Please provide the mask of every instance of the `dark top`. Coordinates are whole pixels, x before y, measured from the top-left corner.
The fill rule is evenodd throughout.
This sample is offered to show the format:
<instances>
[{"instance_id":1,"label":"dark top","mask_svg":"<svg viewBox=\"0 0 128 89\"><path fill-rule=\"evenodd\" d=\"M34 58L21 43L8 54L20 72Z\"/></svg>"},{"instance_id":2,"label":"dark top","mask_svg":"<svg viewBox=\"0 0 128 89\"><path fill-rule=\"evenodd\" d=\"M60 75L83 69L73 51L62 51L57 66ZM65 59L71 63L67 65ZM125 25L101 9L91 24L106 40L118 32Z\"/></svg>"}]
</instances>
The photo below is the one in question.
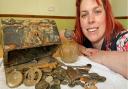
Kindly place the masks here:
<instances>
[{"instance_id":1,"label":"dark top","mask_svg":"<svg viewBox=\"0 0 128 89\"><path fill-rule=\"evenodd\" d=\"M123 31L117 34L117 36L115 37L112 36L112 38L110 42L108 43L104 40L103 44L102 45L101 50L114 50L112 51L116 50L123 51L128 51L128 31L124 30L126 31ZM93 48L93 47L89 40L86 40L86 42L84 42L84 46L88 48Z\"/></svg>"}]
</instances>

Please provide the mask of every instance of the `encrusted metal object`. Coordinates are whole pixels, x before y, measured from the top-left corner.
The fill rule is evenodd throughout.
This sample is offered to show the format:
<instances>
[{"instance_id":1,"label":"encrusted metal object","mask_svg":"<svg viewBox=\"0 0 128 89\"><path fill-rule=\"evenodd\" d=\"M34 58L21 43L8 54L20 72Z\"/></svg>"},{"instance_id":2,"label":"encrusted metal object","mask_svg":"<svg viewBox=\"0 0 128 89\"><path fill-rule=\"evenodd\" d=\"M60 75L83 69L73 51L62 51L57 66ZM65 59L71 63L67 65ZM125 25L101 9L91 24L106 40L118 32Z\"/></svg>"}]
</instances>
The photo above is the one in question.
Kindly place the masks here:
<instances>
[{"instance_id":1,"label":"encrusted metal object","mask_svg":"<svg viewBox=\"0 0 128 89\"><path fill-rule=\"evenodd\" d=\"M42 78L35 86L35 89L49 89L49 85L50 87L49 83L46 82L45 79Z\"/></svg>"},{"instance_id":2,"label":"encrusted metal object","mask_svg":"<svg viewBox=\"0 0 128 89\"><path fill-rule=\"evenodd\" d=\"M40 80L42 76L42 71L40 69L36 68L33 68L29 69L29 70L25 72L24 79L24 84L27 86L33 86L37 84Z\"/></svg>"},{"instance_id":3,"label":"encrusted metal object","mask_svg":"<svg viewBox=\"0 0 128 89\"><path fill-rule=\"evenodd\" d=\"M10 19L6 19L1 21L2 25L3 37L4 43L3 47L4 51L4 62L5 66L11 66L26 63L24 62L29 62L33 60L41 57L48 56L52 55L57 49L61 43L60 36L59 38L59 33L57 27L57 26L54 20L45 19L37 21L25 20L16 20L12 18Z\"/></svg>"},{"instance_id":4,"label":"encrusted metal object","mask_svg":"<svg viewBox=\"0 0 128 89\"><path fill-rule=\"evenodd\" d=\"M75 70L71 67L68 67L66 71L71 81L72 82L79 78L80 76L79 72Z\"/></svg>"},{"instance_id":5,"label":"encrusted metal object","mask_svg":"<svg viewBox=\"0 0 128 89\"><path fill-rule=\"evenodd\" d=\"M73 40L73 30L69 29L65 29L64 34L64 39L65 37L64 44L61 45L61 51L60 49L61 56L62 54L61 60L66 63L73 63L77 61L79 54L78 47L78 43Z\"/></svg>"},{"instance_id":6,"label":"encrusted metal object","mask_svg":"<svg viewBox=\"0 0 128 89\"><path fill-rule=\"evenodd\" d=\"M77 61L79 54L78 48L78 44L73 40L68 40L63 44L61 46L61 52L60 50L61 56L62 54L61 60L66 63L73 63Z\"/></svg>"},{"instance_id":7,"label":"encrusted metal object","mask_svg":"<svg viewBox=\"0 0 128 89\"><path fill-rule=\"evenodd\" d=\"M23 80L23 75L20 71L14 70L12 71L7 73L6 75L7 81L7 85L12 88L18 87L22 82Z\"/></svg>"},{"instance_id":8,"label":"encrusted metal object","mask_svg":"<svg viewBox=\"0 0 128 89\"><path fill-rule=\"evenodd\" d=\"M52 76L51 76L47 76L45 79L46 82L50 84L51 82L52 84L53 78Z\"/></svg>"},{"instance_id":9,"label":"encrusted metal object","mask_svg":"<svg viewBox=\"0 0 128 89\"><path fill-rule=\"evenodd\" d=\"M91 80L95 80L99 82L103 82L107 79L103 76L101 76L96 73L90 73L88 74Z\"/></svg>"},{"instance_id":10,"label":"encrusted metal object","mask_svg":"<svg viewBox=\"0 0 128 89\"><path fill-rule=\"evenodd\" d=\"M92 65L90 64L85 65L87 66L82 66L77 68L81 75L82 74L88 74L90 69L91 69Z\"/></svg>"}]
</instances>

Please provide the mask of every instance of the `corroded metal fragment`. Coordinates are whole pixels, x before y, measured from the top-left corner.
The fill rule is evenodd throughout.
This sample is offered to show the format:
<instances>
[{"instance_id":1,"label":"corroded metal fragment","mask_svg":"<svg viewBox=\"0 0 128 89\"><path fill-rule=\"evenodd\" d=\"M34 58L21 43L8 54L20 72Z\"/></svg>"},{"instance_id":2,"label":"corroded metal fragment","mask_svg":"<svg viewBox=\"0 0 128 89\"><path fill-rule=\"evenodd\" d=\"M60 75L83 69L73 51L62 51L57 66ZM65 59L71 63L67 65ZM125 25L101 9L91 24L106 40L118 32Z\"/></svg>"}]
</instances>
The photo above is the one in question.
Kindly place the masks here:
<instances>
[{"instance_id":1,"label":"corroded metal fragment","mask_svg":"<svg viewBox=\"0 0 128 89\"><path fill-rule=\"evenodd\" d=\"M40 80L42 76L42 74L41 70L40 70L37 68L33 68L29 69L27 72L26 70L24 77L25 75L24 80L24 84L27 86L33 86L37 84Z\"/></svg>"},{"instance_id":2,"label":"corroded metal fragment","mask_svg":"<svg viewBox=\"0 0 128 89\"><path fill-rule=\"evenodd\" d=\"M90 70L92 66L91 64L86 64L88 65L82 66L77 68L81 75L82 74L88 74L88 73Z\"/></svg>"},{"instance_id":3,"label":"corroded metal fragment","mask_svg":"<svg viewBox=\"0 0 128 89\"><path fill-rule=\"evenodd\" d=\"M67 70L66 70L69 77L71 81L73 81L79 78L80 77L79 72L71 67L68 67Z\"/></svg>"},{"instance_id":4,"label":"corroded metal fragment","mask_svg":"<svg viewBox=\"0 0 128 89\"><path fill-rule=\"evenodd\" d=\"M101 76L96 73L89 73L89 76L91 80L95 80L99 82L103 82L107 79L103 76Z\"/></svg>"},{"instance_id":5,"label":"corroded metal fragment","mask_svg":"<svg viewBox=\"0 0 128 89\"><path fill-rule=\"evenodd\" d=\"M42 78L35 86L35 89L49 89L49 85L50 87L49 83L46 82L45 79Z\"/></svg>"},{"instance_id":6,"label":"corroded metal fragment","mask_svg":"<svg viewBox=\"0 0 128 89\"><path fill-rule=\"evenodd\" d=\"M13 70L13 71L6 73L6 78L7 76L6 81L7 79L7 85L12 88L18 87L22 82L23 80L23 76L21 72L16 70Z\"/></svg>"}]
</instances>

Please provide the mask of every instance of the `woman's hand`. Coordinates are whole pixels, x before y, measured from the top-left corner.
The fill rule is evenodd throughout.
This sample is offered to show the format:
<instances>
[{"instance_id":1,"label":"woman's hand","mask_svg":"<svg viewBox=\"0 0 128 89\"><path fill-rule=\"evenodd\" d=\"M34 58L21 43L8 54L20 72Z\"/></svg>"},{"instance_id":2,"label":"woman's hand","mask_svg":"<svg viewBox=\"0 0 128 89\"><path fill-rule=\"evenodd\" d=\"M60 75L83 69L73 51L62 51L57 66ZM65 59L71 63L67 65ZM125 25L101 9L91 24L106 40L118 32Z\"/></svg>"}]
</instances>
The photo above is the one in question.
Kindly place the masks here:
<instances>
[{"instance_id":1,"label":"woman's hand","mask_svg":"<svg viewBox=\"0 0 128 89\"><path fill-rule=\"evenodd\" d=\"M90 48L85 48L84 46L80 45L78 46L79 48L80 53L86 56L93 61L104 65L116 72L121 74L126 78L128 79L128 72L127 74L128 68L128 64L127 66L128 60L128 52L114 51L104 51L96 49Z\"/></svg>"},{"instance_id":2,"label":"woman's hand","mask_svg":"<svg viewBox=\"0 0 128 89\"><path fill-rule=\"evenodd\" d=\"M91 48L87 48L81 45L79 45L78 48L81 54L85 56L89 56L88 57L92 56L98 52L98 50L96 49Z\"/></svg>"},{"instance_id":3,"label":"woman's hand","mask_svg":"<svg viewBox=\"0 0 128 89\"><path fill-rule=\"evenodd\" d=\"M78 46L80 53L81 54L88 57L89 58L94 61L100 63L102 63L102 58L103 60L104 54L103 53L105 52L97 49L91 48L85 48L84 46L80 45Z\"/></svg>"}]
</instances>

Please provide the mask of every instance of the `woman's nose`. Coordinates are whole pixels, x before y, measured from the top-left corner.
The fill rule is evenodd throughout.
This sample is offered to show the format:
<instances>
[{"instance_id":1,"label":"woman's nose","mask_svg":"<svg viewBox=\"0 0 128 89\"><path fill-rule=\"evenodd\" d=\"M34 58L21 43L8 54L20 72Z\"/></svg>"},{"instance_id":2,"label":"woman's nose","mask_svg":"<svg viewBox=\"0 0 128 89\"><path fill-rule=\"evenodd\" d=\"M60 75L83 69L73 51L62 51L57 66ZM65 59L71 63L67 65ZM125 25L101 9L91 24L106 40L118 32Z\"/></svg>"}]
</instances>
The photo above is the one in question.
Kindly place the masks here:
<instances>
[{"instance_id":1,"label":"woman's nose","mask_svg":"<svg viewBox=\"0 0 128 89\"><path fill-rule=\"evenodd\" d=\"M95 23L95 16L92 14L90 14L88 18L88 23L91 24Z\"/></svg>"}]
</instances>

